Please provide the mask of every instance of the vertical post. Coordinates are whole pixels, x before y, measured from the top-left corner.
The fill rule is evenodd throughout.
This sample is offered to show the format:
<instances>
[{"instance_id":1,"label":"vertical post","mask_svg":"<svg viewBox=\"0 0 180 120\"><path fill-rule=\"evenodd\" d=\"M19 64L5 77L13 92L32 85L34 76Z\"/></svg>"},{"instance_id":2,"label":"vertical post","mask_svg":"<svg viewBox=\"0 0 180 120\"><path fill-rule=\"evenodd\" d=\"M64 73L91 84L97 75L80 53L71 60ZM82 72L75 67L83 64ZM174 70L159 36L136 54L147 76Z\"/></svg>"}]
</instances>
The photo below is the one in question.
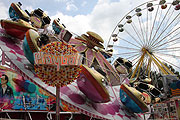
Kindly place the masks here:
<instances>
[{"instance_id":1,"label":"vertical post","mask_svg":"<svg viewBox=\"0 0 180 120\"><path fill-rule=\"evenodd\" d=\"M165 69L164 71L164 68L154 59L156 58L152 58L154 57L147 51L146 52L147 54L153 61L163 73L163 74L168 75L168 71L167 73Z\"/></svg>"},{"instance_id":2,"label":"vertical post","mask_svg":"<svg viewBox=\"0 0 180 120\"><path fill-rule=\"evenodd\" d=\"M60 86L58 85L56 85L56 120L60 120L60 108L59 110L60 104L60 94L59 96L60 92Z\"/></svg>"},{"instance_id":3,"label":"vertical post","mask_svg":"<svg viewBox=\"0 0 180 120\"><path fill-rule=\"evenodd\" d=\"M140 59L139 60L139 61L131 77L131 79L135 77L136 71L137 73L138 67L140 70L139 66L142 61L143 63L144 55L145 57L145 52L144 52Z\"/></svg>"}]
</instances>

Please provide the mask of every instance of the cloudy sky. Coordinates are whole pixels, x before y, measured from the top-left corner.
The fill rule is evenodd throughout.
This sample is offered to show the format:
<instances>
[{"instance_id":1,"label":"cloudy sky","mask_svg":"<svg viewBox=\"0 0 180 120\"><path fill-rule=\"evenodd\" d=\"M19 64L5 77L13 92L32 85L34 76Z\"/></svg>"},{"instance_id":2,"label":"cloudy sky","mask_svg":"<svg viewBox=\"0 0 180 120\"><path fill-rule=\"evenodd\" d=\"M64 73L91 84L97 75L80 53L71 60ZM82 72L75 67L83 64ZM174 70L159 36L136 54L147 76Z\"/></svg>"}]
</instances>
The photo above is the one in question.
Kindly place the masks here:
<instances>
[{"instance_id":1,"label":"cloudy sky","mask_svg":"<svg viewBox=\"0 0 180 120\"><path fill-rule=\"evenodd\" d=\"M0 13L0 17L1 19L5 19L9 17L8 12L9 7L12 2L16 3L20 1L22 4L22 9L25 10L25 9L29 11L30 12L34 10L35 9L40 8L46 12L50 17L52 20L56 18L60 18L62 23L66 25L67 29L79 35L80 35L88 31L92 31L97 33L104 39L105 43L109 38L113 30L122 17L135 7L145 2L147 2L147 0L27 0L0 0L0 6L1 10Z\"/></svg>"},{"instance_id":2,"label":"cloudy sky","mask_svg":"<svg viewBox=\"0 0 180 120\"><path fill-rule=\"evenodd\" d=\"M5 19L9 18L8 11L10 5L13 1L14 3L21 2L22 4L22 8L23 10L27 10L30 12L34 10L35 9L40 8L48 14L52 20L59 18L60 18L61 22L65 24L66 28L70 31L75 33L79 35L86 33L88 31L92 31L97 33L104 39L105 43L105 47L111 35L111 34L118 23L128 12L138 6L144 3L150 1L148 0L0 0L0 9L1 7L0 15L0 19ZM171 0L166 0L169 1L173 1Z\"/></svg>"}]
</instances>

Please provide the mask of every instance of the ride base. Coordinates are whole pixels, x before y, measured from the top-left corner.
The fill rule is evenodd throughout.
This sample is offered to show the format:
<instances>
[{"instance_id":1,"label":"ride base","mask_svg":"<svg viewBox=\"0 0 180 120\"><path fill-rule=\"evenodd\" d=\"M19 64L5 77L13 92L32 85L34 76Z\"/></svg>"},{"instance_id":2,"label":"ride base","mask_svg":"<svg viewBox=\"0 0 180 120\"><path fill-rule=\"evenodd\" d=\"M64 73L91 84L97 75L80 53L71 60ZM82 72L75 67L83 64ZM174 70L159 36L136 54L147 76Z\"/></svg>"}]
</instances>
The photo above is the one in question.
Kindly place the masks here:
<instances>
[{"instance_id":1,"label":"ride base","mask_svg":"<svg viewBox=\"0 0 180 120\"><path fill-rule=\"evenodd\" d=\"M15 110L15 111L13 110L9 111L11 110L4 110L6 111L1 111L0 114L0 120L55 120L56 114L56 112L54 111L49 112L47 111L21 111ZM92 118L90 117L85 115L78 112L73 113L71 112L60 112L60 120L67 120L71 119L76 120L89 120ZM94 118L92 119L97 120L99 119L95 119Z\"/></svg>"}]
</instances>

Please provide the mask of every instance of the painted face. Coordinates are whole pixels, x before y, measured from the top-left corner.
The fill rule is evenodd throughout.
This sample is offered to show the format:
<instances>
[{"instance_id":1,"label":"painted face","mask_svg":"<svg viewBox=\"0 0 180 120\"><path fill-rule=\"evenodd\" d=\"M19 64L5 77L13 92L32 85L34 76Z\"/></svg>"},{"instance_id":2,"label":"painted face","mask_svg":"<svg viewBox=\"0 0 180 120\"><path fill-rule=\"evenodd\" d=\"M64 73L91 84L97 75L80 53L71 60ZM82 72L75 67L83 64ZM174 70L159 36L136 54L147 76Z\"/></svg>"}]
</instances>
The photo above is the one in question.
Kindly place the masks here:
<instances>
[{"instance_id":1,"label":"painted face","mask_svg":"<svg viewBox=\"0 0 180 120\"><path fill-rule=\"evenodd\" d=\"M7 80L5 80L5 76L2 76L1 79L1 84L6 84L7 82Z\"/></svg>"}]
</instances>

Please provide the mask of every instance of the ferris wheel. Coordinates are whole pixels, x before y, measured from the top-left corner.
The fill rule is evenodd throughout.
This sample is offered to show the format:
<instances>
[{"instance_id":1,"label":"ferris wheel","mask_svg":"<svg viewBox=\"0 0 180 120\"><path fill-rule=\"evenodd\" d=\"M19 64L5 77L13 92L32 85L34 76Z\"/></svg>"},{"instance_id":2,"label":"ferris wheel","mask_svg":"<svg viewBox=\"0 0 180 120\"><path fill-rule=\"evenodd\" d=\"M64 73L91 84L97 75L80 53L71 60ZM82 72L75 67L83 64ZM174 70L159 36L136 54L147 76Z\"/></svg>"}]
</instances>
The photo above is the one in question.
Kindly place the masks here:
<instances>
[{"instance_id":1,"label":"ferris wheel","mask_svg":"<svg viewBox=\"0 0 180 120\"><path fill-rule=\"evenodd\" d=\"M113 56L115 59L120 58L126 59L132 62L133 70L132 75L131 73L131 78L137 77L140 73L140 68L145 68L144 72L146 76L150 76L150 72L153 71L166 75L175 73L168 67L170 66L176 70L180 70L180 9L180 0L154 0L152 1L146 2L140 5L133 9L124 16L118 23L114 29L109 40L107 45L106 50L113 49Z\"/></svg>"}]
</instances>

